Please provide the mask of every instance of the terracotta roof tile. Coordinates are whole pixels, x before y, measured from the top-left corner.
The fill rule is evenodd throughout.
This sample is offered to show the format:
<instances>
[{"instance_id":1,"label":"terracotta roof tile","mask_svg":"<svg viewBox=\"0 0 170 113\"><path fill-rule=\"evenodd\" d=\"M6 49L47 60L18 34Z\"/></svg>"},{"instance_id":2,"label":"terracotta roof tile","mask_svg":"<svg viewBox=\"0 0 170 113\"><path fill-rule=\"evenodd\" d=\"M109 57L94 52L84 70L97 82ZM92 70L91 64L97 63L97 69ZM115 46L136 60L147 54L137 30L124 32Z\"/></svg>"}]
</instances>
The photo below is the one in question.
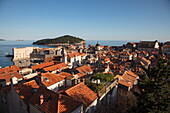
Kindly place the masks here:
<instances>
[{"instance_id":1,"label":"terracotta roof tile","mask_svg":"<svg viewBox=\"0 0 170 113\"><path fill-rule=\"evenodd\" d=\"M44 71L52 71L64 68L68 67L66 66L68 65L64 63L60 63L58 64L44 68L43 67Z\"/></svg>"},{"instance_id":2,"label":"terracotta roof tile","mask_svg":"<svg viewBox=\"0 0 170 113\"><path fill-rule=\"evenodd\" d=\"M24 101L27 105L28 101L33 94L35 92L32 92L37 90L33 90L39 88L39 86L35 80L32 80L24 83L17 84L15 87L14 85L14 87L16 91Z\"/></svg>"},{"instance_id":3,"label":"terracotta roof tile","mask_svg":"<svg viewBox=\"0 0 170 113\"><path fill-rule=\"evenodd\" d=\"M83 74L81 75L85 75L89 72L92 72L93 71L91 67L91 66L84 65L75 69L78 71L79 71L79 73Z\"/></svg>"},{"instance_id":4,"label":"terracotta roof tile","mask_svg":"<svg viewBox=\"0 0 170 113\"><path fill-rule=\"evenodd\" d=\"M71 53L67 54L67 57L70 58L75 57L81 55L81 53L75 52L76 53Z\"/></svg>"},{"instance_id":5,"label":"terracotta roof tile","mask_svg":"<svg viewBox=\"0 0 170 113\"><path fill-rule=\"evenodd\" d=\"M132 83L131 82L127 82L123 80L120 80L118 83L123 85L127 87L132 87Z\"/></svg>"},{"instance_id":6,"label":"terracotta roof tile","mask_svg":"<svg viewBox=\"0 0 170 113\"><path fill-rule=\"evenodd\" d=\"M12 72L16 72L20 70L20 68L18 66L14 65L12 66L11 66L3 68L0 69L0 74L5 73Z\"/></svg>"},{"instance_id":7,"label":"terracotta roof tile","mask_svg":"<svg viewBox=\"0 0 170 113\"><path fill-rule=\"evenodd\" d=\"M65 76L64 78L63 76L52 73L43 73L41 74L42 80L41 78L42 81L41 82L47 87L59 82L63 80L64 80Z\"/></svg>"},{"instance_id":8,"label":"terracotta roof tile","mask_svg":"<svg viewBox=\"0 0 170 113\"><path fill-rule=\"evenodd\" d=\"M131 71L126 71L126 75L127 74L136 78L137 77L139 76L137 75Z\"/></svg>"},{"instance_id":9,"label":"terracotta roof tile","mask_svg":"<svg viewBox=\"0 0 170 113\"><path fill-rule=\"evenodd\" d=\"M13 65L9 67L11 67L11 68L16 70L18 70L16 71L21 70L18 66L14 65Z\"/></svg>"},{"instance_id":10,"label":"terracotta roof tile","mask_svg":"<svg viewBox=\"0 0 170 113\"><path fill-rule=\"evenodd\" d=\"M52 62L43 63L33 66L30 67L34 70L43 68L49 66L54 65L54 64L53 60Z\"/></svg>"},{"instance_id":11,"label":"terracotta roof tile","mask_svg":"<svg viewBox=\"0 0 170 113\"><path fill-rule=\"evenodd\" d=\"M64 77L72 76L70 73L69 73L64 72L59 74Z\"/></svg>"},{"instance_id":12,"label":"terracotta roof tile","mask_svg":"<svg viewBox=\"0 0 170 113\"><path fill-rule=\"evenodd\" d=\"M10 72L6 73L0 74L0 79L5 79L7 81L5 82L10 82L10 79L13 77L17 77L15 78L19 79L23 78L23 76L17 72Z\"/></svg>"},{"instance_id":13,"label":"terracotta roof tile","mask_svg":"<svg viewBox=\"0 0 170 113\"><path fill-rule=\"evenodd\" d=\"M76 74L80 77L85 76L83 74L79 73Z\"/></svg>"},{"instance_id":14,"label":"terracotta roof tile","mask_svg":"<svg viewBox=\"0 0 170 113\"><path fill-rule=\"evenodd\" d=\"M88 54L85 53L82 53L81 55L82 57Z\"/></svg>"},{"instance_id":15,"label":"terracotta roof tile","mask_svg":"<svg viewBox=\"0 0 170 113\"><path fill-rule=\"evenodd\" d=\"M82 104L82 103L71 98L61 94L55 93L45 88L42 87L31 97L30 102L34 105L39 109L45 113L69 113L74 110L79 106ZM40 95L43 95L44 100L42 104L40 106Z\"/></svg>"},{"instance_id":16,"label":"terracotta roof tile","mask_svg":"<svg viewBox=\"0 0 170 113\"><path fill-rule=\"evenodd\" d=\"M93 101L97 99L97 94L94 92L83 83L80 83L66 90L65 93L74 99L82 102L83 103L85 107L88 107Z\"/></svg>"},{"instance_id":17,"label":"terracotta roof tile","mask_svg":"<svg viewBox=\"0 0 170 113\"><path fill-rule=\"evenodd\" d=\"M128 87L132 87L132 86L135 82L138 76L139 75L137 75L131 71L125 71L123 75L120 77L118 77L122 79L119 80L119 83L123 85Z\"/></svg>"},{"instance_id":18,"label":"terracotta roof tile","mask_svg":"<svg viewBox=\"0 0 170 113\"><path fill-rule=\"evenodd\" d=\"M12 75L8 73L9 74L5 73L5 74L1 74L0 77L0 79L5 79L7 81L5 82L10 82L10 79L14 76Z\"/></svg>"},{"instance_id":19,"label":"terracotta roof tile","mask_svg":"<svg viewBox=\"0 0 170 113\"><path fill-rule=\"evenodd\" d=\"M143 57L141 58L144 63L151 63L151 61Z\"/></svg>"}]
</instances>

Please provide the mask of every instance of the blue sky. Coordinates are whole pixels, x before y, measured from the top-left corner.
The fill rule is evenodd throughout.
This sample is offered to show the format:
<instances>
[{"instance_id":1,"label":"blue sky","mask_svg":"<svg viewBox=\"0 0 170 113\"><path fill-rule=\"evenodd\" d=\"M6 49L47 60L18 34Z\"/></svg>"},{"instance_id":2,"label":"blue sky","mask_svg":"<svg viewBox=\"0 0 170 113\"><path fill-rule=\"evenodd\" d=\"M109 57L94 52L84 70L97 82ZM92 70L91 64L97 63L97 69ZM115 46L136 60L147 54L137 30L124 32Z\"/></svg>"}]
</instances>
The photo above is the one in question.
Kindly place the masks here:
<instances>
[{"instance_id":1,"label":"blue sky","mask_svg":"<svg viewBox=\"0 0 170 113\"><path fill-rule=\"evenodd\" d=\"M51 38L60 36L65 35L71 35L76 36L82 38L86 40L132 40L136 41L143 40L156 40L163 41L170 40L170 0L0 0L0 38L8 40L24 39L27 40L36 40L46 38Z\"/></svg>"}]
</instances>

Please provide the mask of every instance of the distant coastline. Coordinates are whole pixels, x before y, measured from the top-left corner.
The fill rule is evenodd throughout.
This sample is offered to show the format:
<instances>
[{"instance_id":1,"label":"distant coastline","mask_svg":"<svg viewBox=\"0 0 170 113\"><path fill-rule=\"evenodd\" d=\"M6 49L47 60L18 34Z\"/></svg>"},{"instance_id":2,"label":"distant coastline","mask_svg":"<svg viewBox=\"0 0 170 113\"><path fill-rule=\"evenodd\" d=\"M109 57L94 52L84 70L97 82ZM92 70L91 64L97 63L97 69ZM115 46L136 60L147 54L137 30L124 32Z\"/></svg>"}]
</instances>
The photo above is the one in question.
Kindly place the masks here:
<instances>
[{"instance_id":1,"label":"distant coastline","mask_svg":"<svg viewBox=\"0 0 170 113\"><path fill-rule=\"evenodd\" d=\"M0 41L6 41L4 39L0 39Z\"/></svg>"},{"instance_id":2,"label":"distant coastline","mask_svg":"<svg viewBox=\"0 0 170 113\"><path fill-rule=\"evenodd\" d=\"M62 46L60 45L65 46L66 46L70 44L77 45L82 45L86 44L86 41L83 39L76 37L68 35L66 35L52 39L45 39L39 40L35 42L33 42L33 45L41 45L56 46Z\"/></svg>"},{"instance_id":3,"label":"distant coastline","mask_svg":"<svg viewBox=\"0 0 170 113\"><path fill-rule=\"evenodd\" d=\"M19 40L15 40L18 41L25 41L23 40L17 39Z\"/></svg>"}]
</instances>

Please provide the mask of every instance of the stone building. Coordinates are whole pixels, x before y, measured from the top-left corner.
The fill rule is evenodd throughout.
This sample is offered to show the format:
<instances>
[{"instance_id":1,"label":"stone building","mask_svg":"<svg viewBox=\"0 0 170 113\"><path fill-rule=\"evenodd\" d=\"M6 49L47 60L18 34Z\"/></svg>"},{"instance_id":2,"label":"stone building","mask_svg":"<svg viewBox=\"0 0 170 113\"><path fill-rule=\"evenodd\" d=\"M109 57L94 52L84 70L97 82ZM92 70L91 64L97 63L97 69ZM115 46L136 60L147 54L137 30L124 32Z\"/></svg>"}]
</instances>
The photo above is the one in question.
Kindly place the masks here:
<instances>
[{"instance_id":1,"label":"stone building","mask_svg":"<svg viewBox=\"0 0 170 113\"><path fill-rule=\"evenodd\" d=\"M32 53L34 49L38 49L38 47L26 47L24 48L13 48L13 53L14 57L13 60L17 60L28 59L30 58L30 54Z\"/></svg>"}]
</instances>

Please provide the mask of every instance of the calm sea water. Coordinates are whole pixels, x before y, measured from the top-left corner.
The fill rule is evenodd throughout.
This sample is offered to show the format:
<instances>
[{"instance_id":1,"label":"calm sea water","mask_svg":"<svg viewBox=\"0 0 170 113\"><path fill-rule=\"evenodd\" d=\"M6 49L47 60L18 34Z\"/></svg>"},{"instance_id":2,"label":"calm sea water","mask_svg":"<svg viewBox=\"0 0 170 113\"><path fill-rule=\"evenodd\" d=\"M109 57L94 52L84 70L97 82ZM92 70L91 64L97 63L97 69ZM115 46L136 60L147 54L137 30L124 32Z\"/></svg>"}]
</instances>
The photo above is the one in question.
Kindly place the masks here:
<instances>
[{"instance_id":1,"label":"calm sea water","mask_svg":"<svg viewBox=\"0 0 170 113\"><path fill-rule=\"evenodd\" d=\"M29 47L36 47L45 48L49 47L53 48L55 47L47 46L37 45L33 45L31 44L35 41L0 41L0 66L4 67L15 64L11 61L11 57L5 57L5 55L10 54L12 54L12 48L16 48ZM105 40L107 41L101 40L103 41L98 41L98 42L100 45L115 46L120 46L127 43L128 42L130 41L119 41ZM87 46L90 44L91 45L95 45L97 42L96 40L86 40Z\"/></svg>"}]
</instances>

